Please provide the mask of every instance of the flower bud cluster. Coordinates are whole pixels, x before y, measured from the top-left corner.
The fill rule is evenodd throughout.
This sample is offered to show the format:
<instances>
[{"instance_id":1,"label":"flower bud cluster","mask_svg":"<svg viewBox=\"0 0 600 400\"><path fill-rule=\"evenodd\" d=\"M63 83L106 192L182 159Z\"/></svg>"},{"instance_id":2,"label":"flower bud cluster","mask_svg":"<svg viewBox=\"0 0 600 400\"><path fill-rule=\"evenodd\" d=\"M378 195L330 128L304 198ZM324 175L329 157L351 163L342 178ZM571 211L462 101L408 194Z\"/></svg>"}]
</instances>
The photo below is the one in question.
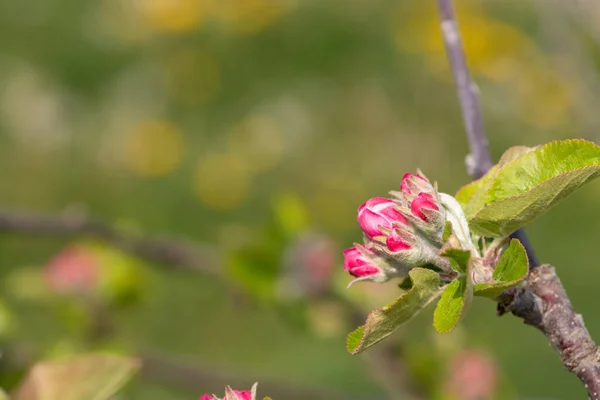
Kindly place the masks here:
<instances>
[{"instance_id":1,"label":"flower bud cluster","mask_svg":"<svg viewBox=\"0 0 600 400\"><path fill-rule=\"evenodd\" d=\"M390 192L393 198L372 198L358 208L358 222L365 236L365 245L356 244L352 247L344 251L344 269L356 278L353 282L361 280L370 280L376 282L383 282L394 276L406 276L409 269L427 264L433 264L444 268L444 261L437 253L442 244L442 237L446 220L446 213L436 189L419 170L416 174L405 173L399 191Z\"/></svg>"}]
</instances>

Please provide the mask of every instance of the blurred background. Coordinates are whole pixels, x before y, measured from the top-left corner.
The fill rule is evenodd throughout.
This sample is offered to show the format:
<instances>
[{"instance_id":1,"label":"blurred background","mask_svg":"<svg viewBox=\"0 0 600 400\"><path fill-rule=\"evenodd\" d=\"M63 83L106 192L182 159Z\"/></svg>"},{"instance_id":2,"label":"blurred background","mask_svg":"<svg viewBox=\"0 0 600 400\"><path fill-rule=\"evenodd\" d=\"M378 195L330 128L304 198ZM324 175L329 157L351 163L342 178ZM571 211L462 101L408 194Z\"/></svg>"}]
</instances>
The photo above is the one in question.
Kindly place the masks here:
<instances>
[{"instance_id":1,"label":"blurred background","mask_svg":"<svg viewBox=\"0 0 600 400\"><path fill-rule=\"evenodd\" d=\"M140 357L143 368L118 399L196 399L204 392L221 394L226 383L242 390L258 380L260 394L278 399L571 399L586 396L576 377L566 372L542 335L511 316L495 317L495 303L479 298L460 327L449 335L435 334L429 309L385 342L357 357L345 351L345 335L365 320L369 310L390 303L397 294L396 285L358 284L346 291L350 277L343 272L341 251L360 239L355 209L368 198L397 190L403 173L419 168L445 192L452 193L469 181L463 162L468 150L454 86L446 59L433 0L20 0L0 0L0 344L0 386L11 391L34 361L101 349ZM495 159L512 144L534 145L565 137L598 140L600 121L600 7L591 1L459 0L456 8L470 66L479 87L490 146ZM600 186L597 182L580 191L526 229L541 261L555 264L577 310L583 314L593 337L600 339L597 288L600 276L595 252Z\"/></svg>"}]
</instances>

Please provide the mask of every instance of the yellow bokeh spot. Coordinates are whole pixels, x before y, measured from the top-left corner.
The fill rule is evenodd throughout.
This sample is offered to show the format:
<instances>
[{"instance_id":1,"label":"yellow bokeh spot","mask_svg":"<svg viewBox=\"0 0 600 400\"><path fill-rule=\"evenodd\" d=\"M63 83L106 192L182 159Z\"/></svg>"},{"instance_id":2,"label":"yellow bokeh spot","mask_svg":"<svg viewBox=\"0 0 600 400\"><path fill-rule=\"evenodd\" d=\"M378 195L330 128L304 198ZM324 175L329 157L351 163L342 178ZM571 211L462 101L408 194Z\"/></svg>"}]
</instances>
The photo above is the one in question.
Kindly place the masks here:
<instances>
[{"instance_id":1,"label":"yellow bokeh spot","mask_svg":"<svg viewBox=\"0 0 600 400\"><path fill-rule=\"evenodd\" d=\"M150 121L139 124L127 134L126 139L124 157L124 162L127 168L132 172L141 176L148 177L152 177L163 176L172 172L181 160L183 149L183 139L179 130L173 125L167 121Z\"/></svg>"},{"instance_id":2,"label":"yellow bokeh spot","mask_svg":"<svg viewBox=\"0 0 600 400\"><path fill-rule=\"evenodd\" d=\"M175 52L168 57L165 64L168 91L174 100L185 105L195 105L214 96L220 90L221 76L221 72L217 59L211 54L207 52L189 49L184 49Z\"/></svg>"},{"instance_id":3,"label":"yellow bokeh spot","mask_svg":"<svg viewBox=\"0 0 600 400\"><path fill-rule=\"evenodd\" d=\"M229 153L223 154L211 154L200 160L197 165L195 177L195 190L200 200L209 207L220 210L230 210L239 206L245 201L249 194L251 181L253 177L251 169L247 161L238 155Z\"/></svg>"},{"instance_id":4,"label":"yellow bokeh spot","mask_svg":"<svg viewBox=\"0 0 600 400\"><path fill-rule=\"evenodd\" d=\"M306 206L302 200L298 195L291 193L285 193L277 196L273 199L272 204L275 220L282 231L286 236L291 237L299 234L305 231L309 226L309 212Z\"/></svg>"},{"instance_id":5,"label":"yellow bokeh spot","mask_svg":"<svg viewBox=\"0 0 600 400\"><path fill-rule=\"evenodd\" d=\"M566 123L568 116L570 106L574 95L569 85L558 76L551 71L539 69L539 71L525 70L522 74L516 84L520 98L519 114L523 120L533 125L543 128L560 125Z\"/></svg>"},{"instance_id":6,"label":"yellow bokeh spot","mask_svg":"<svg viewBox=\"0 0 600 400\"><path fill-rule=\"evenodd\" d=\"M294 6L294 2L289 0L228 0L219 2L216 8L216 15L227 28L232 31L241 34L254 34L266 28L290 11Z\"/></svg>"},{"instance_id":7,"label":"yellow bokeh spot","mask_svg":"<svg viewBox=\"0 0 600 400\"><path fill-rule=\"evenodd\" d=\"M504 84L509 83L508 90L514 90L516 113L520 118L528 123L541 127L548 127L564 123L568 116L568 109L572 96L567 84L559 79L552 71L548 71L547 61L531 39L526 33L488 15L480 2L465 1L457 3L457 13L462 37L469 65L474 75L481 76L495 82ZM400 6L400 11L394 24L396 42L403 51L422 55L431 72L447 82L452 80L440 29L439 18L434 3L408 2Z\"/></svg>"},{"instance_id":8,"label":"yellow bokeh spot","mask_svg":"<svg viewBox=\"0 0 600 400\"><path fill-rule=\"evenodd\" d=\"M528 63L536 56L535 48L527 35L516 29L500 21L490 18L481 7L470 2L463 2L458 9L460 31L469 65L473 72L484 76L489 79L504 82L514 79L515 74L519 72L518 63ZM421 7L415 17L407 24L397 24L395 38L399 47L405 51L425 55L428 65L433 72L445 78L449 78L449 68L441 33L436 7Z\"/></svg>"},{"instance_id":9,"label":"yellow bokeh spot","mask_svg":"<svg viewBox=\"0 0 600 400\"><path fill-rule=\"evenodd\" d=\"M285 150L285 145L282 130L278 123L274 120L265 116L251 116L234 127L229 133L229 147L232 152L248 159L254 171L259 172L269 170L277 166L284 154Z\"/></svg>"},{"instance_id":10,"label":"yellow bokeh spot","mask_svg":"<svg viewBox=\"0 0 600 400\"><path fill-rule=\"evenodd\" d=\"M174 33L181 33L190 31L198 28L202 23L212 8L213 2L209 0L136 0L141 16L148 27L157 32Z\"/></svg>"}]
</instances>

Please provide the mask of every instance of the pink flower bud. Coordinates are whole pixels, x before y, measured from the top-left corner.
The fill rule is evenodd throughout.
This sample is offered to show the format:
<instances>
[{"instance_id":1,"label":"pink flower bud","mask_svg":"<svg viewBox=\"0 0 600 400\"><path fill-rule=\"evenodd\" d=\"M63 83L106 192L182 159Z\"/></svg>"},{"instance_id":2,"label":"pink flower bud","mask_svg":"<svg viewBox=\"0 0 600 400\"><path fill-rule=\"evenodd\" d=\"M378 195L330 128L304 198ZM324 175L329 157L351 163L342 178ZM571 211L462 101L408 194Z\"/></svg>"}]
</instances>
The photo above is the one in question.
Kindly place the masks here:
<instances>
[{"instance_id":1,"label":"pink flower bud","mask_svg":"<svg viewBox=\"0 0 600 400\"><path fill-rule=\"evenodd\" d=\"M251 391L245 390L247 391L241 391L233 390L234 394L237 396L237 400L253 400L253 397Z\"/></svg>"},{"instance_id":2,"label":"pink flower bud","mask_svg":"<svg viewBox=\"0 0 600 400\"><path fill-rule=\"evenodd\" d=\"M411 206L411 210L413 214L425 222L429 221L428 212L427 210L439 211L439 207L433 195L423 192L418 194L416 198L412 201Z\"/></svg>"},{"instance_id":3,"label":"pink flower bud","mask_svg":"<svg viewBox=\"0 0 600 400\"><path fill-rule=\"evenodd\" d=\"M399 252L405 250L410 250L412 247L405 238L402 238L398 229L393 229L387 237L386 240L386 245L389 250L394 253Z\"/></svg>"},{"instance_id":4,"label":"pink flower bud","mask_svg":"<svg viewBox=\"0 0 600 400\"><path fill-rule=\"evenodd\" d=\"M348 249L344 250L344 270L348 271L353 276L358 278L378 275L383 273L382 269L361 252L356 246Z\"/></svg>"},{"instance_id":5,"label":"pink flower bud","mask_svg":"<svg viewBox=\"0 0 600 400\"><path fill-rule=\"evenodd\" d=\"M226 389L226 397L222 400L255 400L256 396L256 383L250 391L246 390L242 391L234 390L227 386Z\"/></svg>"},{"instance_id":6,"label":"pink flower bud","mask_svg":"<svg viewBox=\"0 0 600 400\"><path fill-rule=\"evenodd\" d=\"M244 391L233 390L230 386L226 386L225 391L225 396L221 399L214 395L205 394L200 397L199 400L256 400L257 383L255 383L250 390L242 390Z\"/></svg>"},{"instance_id":7,"label":"pink flower bud","mask_svg":"<svg viewBox=\"0 0 600 400\"><path fill-rule=\"evenodd\" d=\"M385 232L381 228L388 230L392 229L393 223L408 224L407 220L398 209L398 205L393 200L385 198L372 198L358 208L358 221L361 228L368 238L372 238L380 236L385 236Z\"/></svg>"},{"instance_id":8,"label":"pink flower bud","mask_svg":"<svg viewBox=\"0 0 600 400\"><path fill-rule=\"evenodd\" d=\"M226 387L225 396L221 399L213 395L205 394L200 397L199 400L255 400L256 395L255 394L256 390L254 386L252 391L248 390L239 391L237 390L233 390L228 386Z\"/></svg>"},{"instance_id":9,"label":"pink flower bud","mask_svg":"<svg viewBox=\"0 0 600 400\"><path fill-rule=\"evenodd\" d=\"M435 190L427 178L419 171L417 174L406 173L403 177L401 184L401 190L406 200L410 203L416 197L421 193L426 193L433 194Z\"/></svg>"}]
</instances>

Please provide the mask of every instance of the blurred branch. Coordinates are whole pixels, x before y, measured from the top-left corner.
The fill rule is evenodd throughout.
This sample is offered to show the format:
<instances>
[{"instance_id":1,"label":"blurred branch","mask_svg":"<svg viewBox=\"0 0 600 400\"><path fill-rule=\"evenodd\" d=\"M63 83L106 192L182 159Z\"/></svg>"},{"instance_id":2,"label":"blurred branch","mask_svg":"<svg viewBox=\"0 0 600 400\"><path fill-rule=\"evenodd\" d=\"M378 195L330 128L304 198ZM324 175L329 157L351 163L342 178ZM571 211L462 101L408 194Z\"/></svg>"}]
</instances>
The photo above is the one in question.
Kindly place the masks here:
<instances>
[{"instance_id":1,"label":"blurred branch","mask_svg":"<svg viewBox=\"0 0 600 400\"><path fill-rule=\"evenodd\" d=\"M482 114L478 97L478 88L471 79L453 6L452 0L437 0L441 21L441 28L442 34L457 90L471 152L467 159L467 171L475 179L481 178L493 165L484 128ZM524 231L520 229L511 236L520 240L526 250L531 267L538 266L539 262L529 241Z\"/></svg>"},{"instance_id":2,"label":"blurred branch","mask_svg":"<svg viewBox=\"0 0 600 400\"><path fill-rule=\"evenodd\" d=\"M564 288L553 267L549 265L543 265L531 271L527 279L526 289L514 289L504 292L500 298L498 306L498 314L502 315L507 312L511 312L516 316L522 318L526 324L536 327L545 335L553 347L559 354L562 362L567 370L577 375L584 384L590 400L600 400L600 350L591 337L584 324L582 316L574 311Z\"/></svg>"},{"instance_id":3,"label":"blurred branch","mask_svg":"<svg viewBox=\"0 0 600 400\"><path fill-rule=\"evenodd\" d=\"M202 393L207 392L207 388L216 388L218 394L224 390L225 385L229 385L235 388L248 388L255 382L259 382L259 392L276 399L297 400L311 399L318 400L335 400L349 397L326 390L301 386L287 382L277 382L272 379L265 379L258 377L240 379L239 377L233 374L226 374L218 372L213 368L204 368L174 359L154 354L145 354L140 357L142 362L141 378L155 384L161 383L197 392L199 397Z\"/></svg>"},{"instance_id":4,"label":"blurred branch","mask_svg":"<svg viewBox=\"0 0 600 400\"><path fill-rule=\"evenodd\" d=\"M510 312L523 319L525 323L536 327L543 333L558 353L566 369L576 374L585 386L591 400L600 400L600 350L590 336L580 315L575 313L565 290L553 267L546 265L540 266L523 231L517 231L514 236L520 239L525 247L530 258L530 271L524 288L507 290L499 298L498 311L499 315ZM451 0L437 0L442 21L441 26L447 52L449 57L458 91L472 153L468 163L469 171L474 178L480 177L491 167L491 163L476 92L469 73Z\"/></svg>"},{"instance_id":5,"label":"blurred branch","mask_svg":"<svg viewBox=\"0 0 600 400\"><path fill-rule=\"evenodd\" d=\"M34 236L52 237L56 236L65 237L88 237L103 241L125 251L147 260L164 264L173 267L213 274L217 274L217 254L207 246L201 246L189 243L181 239L158 237L128 233L101 221L89 219L86 214L66 212L54 215L49 214L41 215L20 213L8 211L0 211L0 233L19 234Z\"/></svg>"},{"instance_id":6,"label":"blurred branch","mask_svg":"<svg viewBox=\"0 0 600 400\"><path fill-rule=\"evenodd\" d=\"M177 358L153 353L143 353L135 356L141 361L141 367L138 378L154 384L170 386L197 393L194 398L199 398L201 394L212 390L221 394L227 384L235 388L248 388L258 380L260 392L270 396L275 399L298 400L310 399L319 400L337 400L348 399L348 397L332 391L309 387L285 381L281 381L265 377L241 378L234 374L221 372L212 367L205 367L183 361ZM11 372L28 370L39 361L30 347L19 343L11 343L11 346L5 349L0 360L0 372Z\"/></svg>"}]
</instances>

